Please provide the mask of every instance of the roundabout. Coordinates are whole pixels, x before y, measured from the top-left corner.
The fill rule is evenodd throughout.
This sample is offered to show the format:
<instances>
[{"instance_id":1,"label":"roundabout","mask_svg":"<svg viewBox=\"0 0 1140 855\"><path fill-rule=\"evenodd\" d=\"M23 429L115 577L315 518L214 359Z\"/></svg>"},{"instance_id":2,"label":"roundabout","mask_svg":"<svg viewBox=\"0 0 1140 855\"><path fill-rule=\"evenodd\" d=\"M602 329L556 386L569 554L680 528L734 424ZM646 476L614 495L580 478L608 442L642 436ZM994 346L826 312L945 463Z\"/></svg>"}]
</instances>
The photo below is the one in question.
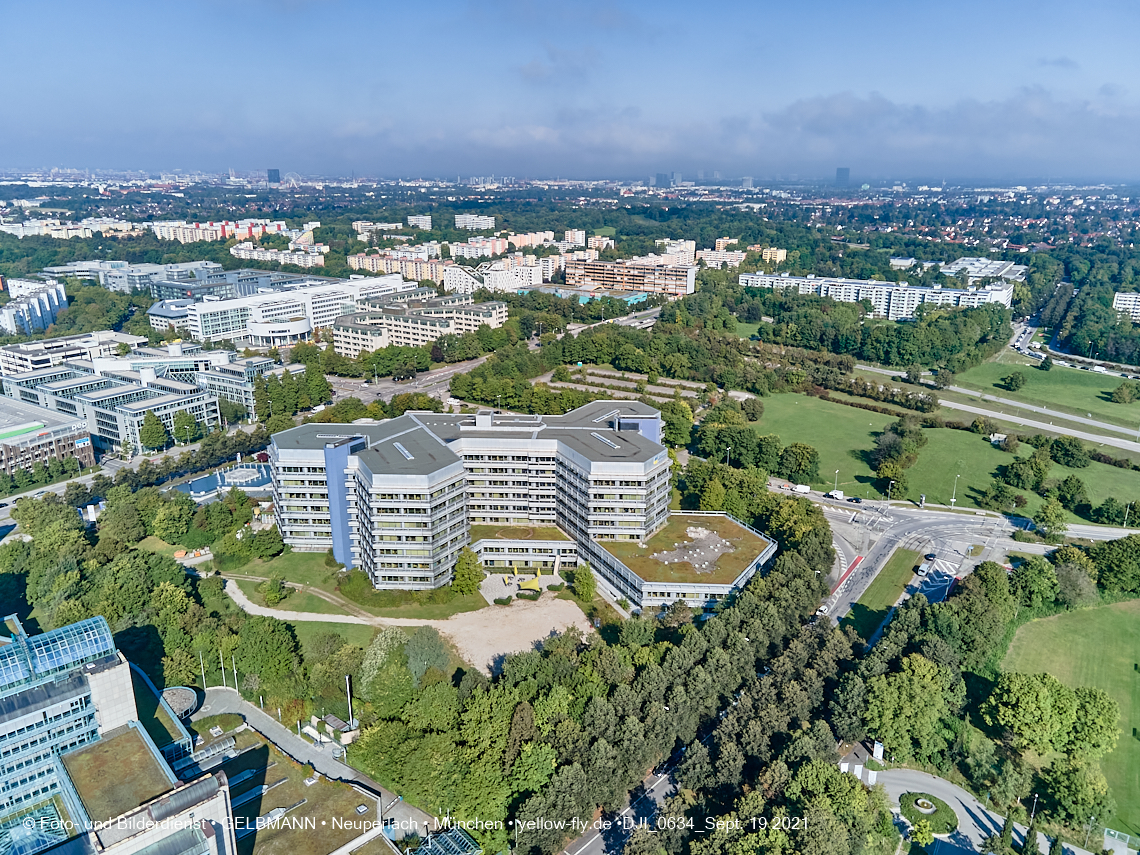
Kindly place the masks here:
<instances>
[{"instance_id":1,"label":"roundabout","mask_svg":"<svg viewBox=\"0 0 1140 855\"><path fill-rule=\"evenodd\" d=\"M929 822L932 832L937 835L950 834L958 828L958 818L955 812L947 803L928 793L906 792L899 797L900 813L914 827L920 819L924 819Z\"/></svg>"}]
</instances>

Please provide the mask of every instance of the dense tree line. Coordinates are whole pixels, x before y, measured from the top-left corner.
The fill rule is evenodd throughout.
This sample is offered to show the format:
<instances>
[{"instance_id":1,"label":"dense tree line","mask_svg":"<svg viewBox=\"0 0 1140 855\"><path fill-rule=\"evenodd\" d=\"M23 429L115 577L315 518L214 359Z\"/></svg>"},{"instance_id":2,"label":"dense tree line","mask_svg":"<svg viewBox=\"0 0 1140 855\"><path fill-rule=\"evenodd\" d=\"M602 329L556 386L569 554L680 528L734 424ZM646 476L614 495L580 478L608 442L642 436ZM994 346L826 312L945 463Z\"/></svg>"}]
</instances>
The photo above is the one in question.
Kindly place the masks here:
<instances>
[{"instance_id":1,"label":"dense tree line","mask_svg":"<svg viewBox=\"0 0 1140 855\"><path fill-rule=\"evenodd\" d=\"M961 310L921 305L913 321L897 322L869 319L869 308L862 304L837 302L831 299L758 288L743 288L730 282L720 287L706 289L669 305L662 311L661 323L735 331L737 321L755 323L771 317L772 323L762 324L757 335L762 341L855 356L856 358L886 365L938 367L957 373L977 364L997 352L1007 343L1011 334L1010 311L996 304Z\"/></svg>"}]
</instances>

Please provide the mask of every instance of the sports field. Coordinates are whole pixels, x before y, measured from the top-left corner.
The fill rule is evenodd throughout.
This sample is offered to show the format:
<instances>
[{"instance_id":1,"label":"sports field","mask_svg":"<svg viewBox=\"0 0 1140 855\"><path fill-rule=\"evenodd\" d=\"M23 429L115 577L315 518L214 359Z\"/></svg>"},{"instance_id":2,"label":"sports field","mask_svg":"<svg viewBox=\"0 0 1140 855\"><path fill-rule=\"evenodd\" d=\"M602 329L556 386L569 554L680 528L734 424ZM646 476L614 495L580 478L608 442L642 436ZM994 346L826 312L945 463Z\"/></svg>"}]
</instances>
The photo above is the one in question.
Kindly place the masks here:
<instances>
[{"instance_id":1,"label":"sports field","mask_svg":"<svg viewBox=\"0 0 1140 855\"><path fill-rule=\"evenodd\" d=\"M872 583L842 622L850 624L863 639L870 639L886 617L913 576L913 572L920 562L920 553L900 548L896 550Z\"/></svg>"},{"instance_id":2,"label":"sports field","mask_svg":"<svg viewBox=\"0 0 1140 855\"><path fill-rule=\"evenodd\" d=\"M1135 668L1140 659L1140 600L1122 603L1071 612L1030 622L1019 629L1003 662L1005 671L1048 672L1071 687L1089 686L1101 688L1116 700L1121 710L1121 734L1116 749L1105 757L1101 763L1118 806L1116 817L1107 823L1112 828L1134 835L1140 834L1140 740L1134 734L1134 728L1140 727L1140 673Z\"/></svg>"},{"instance_id":3,"label":"sports field","mask_svg":"<svg viewBox=\"0 0 1140 855\"><path fill-rule=\"evenodd\" d=\"M1027 364L1023 366L1006 362L987 362L954 377L954 385L975 390L987 394L1057 410L1084 417L1091 413L1093 418L1111 423L1134 427L1140 422L1140 401L1129 404L1115 404L1108 399L1123 380L1118 374L1106 375L1074 368L1055 367L1050 371L1040 371L1035 360L1023 359ZM1014 393L994 384L1014 371L1020 371L1027 379L1026 385Z\"/></svg>"},{"instance_id":4,"label":"sports field","mask_svg":"<svg viewBox=\"0 0 1140 855\"><path fill-rule=\"evenodd\" d=\"M876 495L871 483L875 477L866 459L866 454L873 447L876 434L896 419L892 417L799 394L776 394L763 399L764 415L754 426L761 435L777 434L784 445L794 442L807 443L818 450L820 458L820 485L833 486L836 468L840 470L838 480L839 488L854 496L866 497Z\"/></svg>"}]
</instances>

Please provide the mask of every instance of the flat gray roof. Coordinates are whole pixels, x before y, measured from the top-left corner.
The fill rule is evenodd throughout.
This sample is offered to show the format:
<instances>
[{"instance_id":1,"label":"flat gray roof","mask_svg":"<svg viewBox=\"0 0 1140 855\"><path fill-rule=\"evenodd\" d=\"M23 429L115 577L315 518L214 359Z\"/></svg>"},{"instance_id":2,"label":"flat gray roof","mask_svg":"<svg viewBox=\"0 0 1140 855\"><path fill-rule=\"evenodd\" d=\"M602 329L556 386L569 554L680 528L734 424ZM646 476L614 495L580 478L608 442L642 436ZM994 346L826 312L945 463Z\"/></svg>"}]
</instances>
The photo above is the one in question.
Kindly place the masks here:
<instances>
[{"instance_id":1,"label":"flat gray roof","mask_svg":"<svg viewBox=\"0 0 1140 855\"><path fill-rule=\"evenodd\" d=\"M13 398L3 398L0 402L0 437L9 438L20 435L10 432L24 425L29 425L29 433L34 429L30 426L39 422L45 428L49 429L82 422L82 418L67 415L53 410L32 405Z\"/></svg>"}]
</instances>

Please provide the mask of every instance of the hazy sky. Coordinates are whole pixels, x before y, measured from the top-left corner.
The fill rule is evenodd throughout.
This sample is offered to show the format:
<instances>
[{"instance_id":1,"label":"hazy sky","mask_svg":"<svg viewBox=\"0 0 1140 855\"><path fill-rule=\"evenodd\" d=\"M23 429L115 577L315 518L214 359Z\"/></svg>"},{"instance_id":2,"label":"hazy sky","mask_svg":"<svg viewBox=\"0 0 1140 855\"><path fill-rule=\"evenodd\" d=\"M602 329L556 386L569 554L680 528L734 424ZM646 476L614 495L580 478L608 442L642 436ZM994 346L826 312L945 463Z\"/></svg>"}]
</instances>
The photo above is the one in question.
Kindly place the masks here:
<instances>
[{"instance_id":1,"label":"hazy sky","mask_svg":"<svg viewBox=\"0 0 1140 855\"><path fill-rule=\"evenodd\" d=\"M244 170L273 167L305 174L585 176L639 177L660 171L733 175L822 177L849 165L853 180L886 177L940 179L1140 179L1140 4L1137 0L906 2L599 0L401 0L57 0L49 5L0 0L0 56L8 83L0 95L0 166Z\"/></svg>"}]
</instances>

